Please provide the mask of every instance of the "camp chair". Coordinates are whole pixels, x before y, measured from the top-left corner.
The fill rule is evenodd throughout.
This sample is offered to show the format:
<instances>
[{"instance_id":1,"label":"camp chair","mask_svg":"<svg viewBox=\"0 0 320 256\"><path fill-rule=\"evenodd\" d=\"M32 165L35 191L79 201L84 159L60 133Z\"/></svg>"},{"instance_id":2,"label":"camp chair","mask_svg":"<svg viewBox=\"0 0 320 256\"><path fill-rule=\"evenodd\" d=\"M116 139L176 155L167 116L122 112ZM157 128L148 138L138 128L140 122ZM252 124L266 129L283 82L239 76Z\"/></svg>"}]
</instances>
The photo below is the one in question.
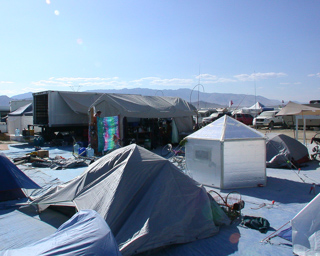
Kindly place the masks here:
<instances>
[{"instance_id":1,"label":"camp chair","mask_svg":"<svg viewBox=\"0 0 320 256\"><path fill-rule=\"evenodd\" d=\"M231 220L232 221L241 216L241 211L244 207L245 202L241 199L241 195L238 191L233 191L227 194L227 196L223 197L217 192L213 190L211 190L208 192L213 198L220 206Z\"/></svg>"}]
</instances>

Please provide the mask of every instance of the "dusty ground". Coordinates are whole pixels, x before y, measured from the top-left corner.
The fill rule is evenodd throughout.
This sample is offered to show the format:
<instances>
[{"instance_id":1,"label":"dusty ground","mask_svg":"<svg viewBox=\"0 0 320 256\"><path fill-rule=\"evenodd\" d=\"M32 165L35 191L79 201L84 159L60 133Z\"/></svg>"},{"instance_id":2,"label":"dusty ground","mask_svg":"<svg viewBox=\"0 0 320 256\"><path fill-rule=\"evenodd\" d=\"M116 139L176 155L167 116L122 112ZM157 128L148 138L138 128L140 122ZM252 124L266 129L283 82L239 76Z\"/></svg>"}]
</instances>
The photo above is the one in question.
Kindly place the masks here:
<instances>
[{"instance_id":1,"label":"dusty ground","mask_svg":"<svg viewBox=\"0 0 320 256\"><path fill-rule=\"evenodd\" d=\"M274 133L284 134L293 138L295 138L295 130L291 129L287 129L275 128L271 130L270 130L266 128L262 128L257 130L264 134L271 132ZM312 143L311 142L311 140L313 136L317 133L320 133L320 131L310 130L306 130L305 134L306 144ZM303 130L298 130L298 139L302 144L304 141L304 134Z\"/></svg>"},{"instance_id":2,"label":"dusty ground","mask_svg":"<svg viewBox=\"0 0 320 256\"><path fill-rule=\"evenodd\" d=\"M0 133L0 150L8 150L8 145L16 143L17 143L19 142L10 140L10 136L4 133Z\"/></svg>"}]
</instances>

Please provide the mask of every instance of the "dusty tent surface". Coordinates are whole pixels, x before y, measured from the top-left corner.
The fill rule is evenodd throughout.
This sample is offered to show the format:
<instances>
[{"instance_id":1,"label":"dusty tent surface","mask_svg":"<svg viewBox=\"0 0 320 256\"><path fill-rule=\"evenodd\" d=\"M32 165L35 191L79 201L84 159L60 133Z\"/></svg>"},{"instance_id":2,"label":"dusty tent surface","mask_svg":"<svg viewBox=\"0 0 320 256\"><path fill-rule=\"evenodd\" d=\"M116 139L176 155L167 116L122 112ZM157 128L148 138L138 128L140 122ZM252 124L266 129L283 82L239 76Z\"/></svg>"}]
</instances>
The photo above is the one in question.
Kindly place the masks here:
<instances>
[{"instance_id":1,"label":"dusty tent surface","mask_svg":"<svg viewBox=\"0 0 320 256\"><path fill-rule=\"evenodd\" d=\"M28 177L13 163L7 158L4 154L0 153L0 172L1 176L0 189L0 201L14 200L28 197L23 189L39 189L40 187Z\"/></svg>"},{"instance_id":2,"label":"dusty tent surface","mask_svg":"<svg viewBox=\"0 0 320 256\"><path fill-rule=\"evenodd\" d=\"M266 148L266 157L267 167L272 168L291 168L292 164L296 166L305 162L309 161L309 155L307 147L300 142L286 135L282 134L269 133L265 135L267 139Z\"/></svg>"},{"instance_id":3,"label":"dusty tent surface","mask_svg":"<svg viewBox=\"0 0 320 256\"><path fill-rule=\"evenodd\" d=\"M292 230L292 234L293 252L297 255L320 255L320 249L319 245L320 237L320 194L319 194L309 203L291 220Z\"/></svg>"},{"instance_id":4,"label":"dusty tent surface","mask_svg":"<svg viewBox=\"0 0 320 256\"><path fill-rule=\"evenodd\" d=\"M131 255L171 244L188 242L211 236L217 233L219 224L228 224L229 220L217 204L211 200L203 187L183 173L169 161L139 146L133 144L114 151L90 165L82 175L69 182L50 190L34 201L41 208L47 207L51 204L72 204L80 210L85 209L91 209L97 211L108 223L119 245L121 253L125 255Z\"/></svg>"},{"instance_id":5,"label":"dusty tent surface","mask_svg":"<svg viewBox=\"0 0 320 256\"><path fill-rule=\"evenodd\" d=\"M93 210L83 210L76 214L69 220L60 226L55 233L39 241L22 248L16 249L11 249L0 252L0 256L9 256L28 255L32 256L41 255L93 255L121 256L118 246L110 229L103 218Z\"/></svg>"},{"instance_id":6,"label":"dusty tent surface","mask_svg":"<svg viewBox=\"0 0 320 256\"><path fill-rule=\"evenodd\" d=\"M236 120L226 115L188 136L186 146L186 158L187 170L191 177L203 184L209 186L227 189L245 187L255 187L259 185L266 185L265 142L265 138L263 134Z\"/></svg>"}]
</instances>

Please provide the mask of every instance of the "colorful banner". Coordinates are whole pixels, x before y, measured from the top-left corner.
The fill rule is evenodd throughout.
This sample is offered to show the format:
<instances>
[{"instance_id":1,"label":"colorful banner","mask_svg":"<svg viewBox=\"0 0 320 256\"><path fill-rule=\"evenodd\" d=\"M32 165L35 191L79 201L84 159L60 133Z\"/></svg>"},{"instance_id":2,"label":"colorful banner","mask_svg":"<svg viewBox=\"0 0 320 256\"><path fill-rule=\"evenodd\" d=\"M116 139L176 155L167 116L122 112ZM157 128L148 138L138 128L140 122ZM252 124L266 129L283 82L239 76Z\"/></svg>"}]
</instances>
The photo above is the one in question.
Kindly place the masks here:
<instances>
[{"instance_id":1,"label":"colorful banner","mask_svg":"<svg viewBox=\"0 0 320 256\"><path fill-rule=\"evenodd\" d=\"M118 143L117 142L118 138L120 138L119 133L119 120L118 116L110 116L112 117L97 118L98 132L98 152L108 151L118 147Z\"/></svg>"}]
</instances>

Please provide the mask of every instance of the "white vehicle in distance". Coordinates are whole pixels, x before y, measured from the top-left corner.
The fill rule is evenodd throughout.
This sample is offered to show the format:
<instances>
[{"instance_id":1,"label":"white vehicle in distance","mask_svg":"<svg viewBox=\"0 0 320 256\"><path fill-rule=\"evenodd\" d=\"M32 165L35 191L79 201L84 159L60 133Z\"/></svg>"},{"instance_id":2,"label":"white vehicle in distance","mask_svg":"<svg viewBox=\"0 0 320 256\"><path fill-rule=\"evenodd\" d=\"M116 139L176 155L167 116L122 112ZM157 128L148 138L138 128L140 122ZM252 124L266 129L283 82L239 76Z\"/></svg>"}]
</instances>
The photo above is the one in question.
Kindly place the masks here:
<instances>
[{"instance_id":1,"label":"white vehicle in distance","mask_svg":"<svg viewBox=\"0 0 320 256\"><path fill-rule=\"evenodd\" d=\"M253 126L257 128L262 127L267 127L271 129L275 126L285 126L285 124L282 116L276 116L276 114L280 111L263 111L262 113L253 119Z\"/></svg>"},{"instance_id":2,"label":"white vehicle in distance","mask_svg":"<svg viewBox=\"0 0 320 256\"><path fill-rule=\"evenodd\" d=\"M198 125L202 125L203 118L209 117L212 113L216 113L218 111L215 109L201 109L199 110L198 111L198 115L193 117L194 118L194 122L200 124Z\"/></svg>"},{"instance_id":3,"label":"white vehicle in distance","mask_svg":"<svg viewBox=\"0 0 320 256\"><path fill-rule=\"evenodd\" d=\"M225 115L227 115L231 116L231 113L229 112L215 112L217 113L213 113L208 117L206 117L202 119L202 125L204 126L216 120Z\"/></svg>"}]
</instances>

